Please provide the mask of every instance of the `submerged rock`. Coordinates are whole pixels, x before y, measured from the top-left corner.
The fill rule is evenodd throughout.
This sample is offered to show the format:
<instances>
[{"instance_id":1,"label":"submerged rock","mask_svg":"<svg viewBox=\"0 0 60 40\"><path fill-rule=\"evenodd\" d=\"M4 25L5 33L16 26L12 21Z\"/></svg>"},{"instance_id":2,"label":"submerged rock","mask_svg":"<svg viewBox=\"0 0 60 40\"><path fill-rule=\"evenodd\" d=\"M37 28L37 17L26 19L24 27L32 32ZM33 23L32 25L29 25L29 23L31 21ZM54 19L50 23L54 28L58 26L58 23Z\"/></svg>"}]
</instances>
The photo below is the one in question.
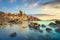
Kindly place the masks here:
<instances>
[{"instance_id":1,"label":"submerged rock","mask_svg":"<svg viewBox=\"0 0 60 40\"><path fill-rule=\"evenodd\" d=\"M40 26L45 27L47 27L43 24Z\"/></svg>"},{"instance_id":2,"label":"submerged rock","mask_svg":"<svg viewBox=\"0 0 60 40\"><path fill-rule=\"evenodd\" d=\"M58 28L54 30L57 32L60 33L60 28Z\"/></svg>"},{"instance_id":3,"label":"submerged rock","mask_svg":"<svg viewBox=\"0 0 60 40\"><path fill-rule=\"evenodd\" d=\"M10 37L16 37L17 36L16 32L15 32L11 34Z\"/></svg>"},{"instance_id":4,"label":"submerged rock","mask_svg":"<svg viewBox=\"0 0 60 40\"><path fill-rule=\"evenodd\" d=\"M53 30L49 28L46 28L47 33L48 32L51 32Z\"/></svg>"},{"instance_id":5,"label":"submerged rock","mask_svg":"<svg viewBox=\"0 0 60 40\"><path fill-rule=\"evenodd\" d=\"M42 32L44 31L40 29L39 32L43 33Z\"/></svg>"},{"instance_id":6,"label":"submerged rock","mask_svg":"<svg viewBox=\"0 0 60 40\"><path fill-rule=\"evenodd\" d=\"M56 20L55 22L56 24L60 24L60 20Z\"/></svg>"},{"instance_id":7,"label":"submerged rock","mask_svg":"<svg viewBox=\"0 0 60 40\"><path fill-rule=\"evenodd\" d=\"M40 25L41 24L35 23L30 23L29 26L29 28L38 29L39 29Z\"/></svg>"}]
</instances>

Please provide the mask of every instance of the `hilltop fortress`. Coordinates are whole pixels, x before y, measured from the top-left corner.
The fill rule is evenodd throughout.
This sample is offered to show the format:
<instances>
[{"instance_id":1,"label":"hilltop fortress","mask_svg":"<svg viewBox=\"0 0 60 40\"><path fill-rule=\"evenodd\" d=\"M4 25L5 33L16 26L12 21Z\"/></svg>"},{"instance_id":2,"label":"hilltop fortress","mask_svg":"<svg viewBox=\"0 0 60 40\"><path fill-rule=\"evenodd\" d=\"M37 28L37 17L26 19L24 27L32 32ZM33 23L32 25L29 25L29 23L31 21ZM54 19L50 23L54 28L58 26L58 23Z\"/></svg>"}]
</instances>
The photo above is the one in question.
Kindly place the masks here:
<instances>
[{"instance_id":1,"label":"hilltop fortress","mask_svg":"<svg viewBox=\"0 0 60 40\"><path fill-rule=\"evenodd\" d=\"M17 14L18 13L14 14L10 13L0 12L0 23L6 22L10 22L19 23L25 21L39 21L41 20L35 17L29 16L26 14L24 13L26 12L21 11Z\"/></svg>"}]
</instances>

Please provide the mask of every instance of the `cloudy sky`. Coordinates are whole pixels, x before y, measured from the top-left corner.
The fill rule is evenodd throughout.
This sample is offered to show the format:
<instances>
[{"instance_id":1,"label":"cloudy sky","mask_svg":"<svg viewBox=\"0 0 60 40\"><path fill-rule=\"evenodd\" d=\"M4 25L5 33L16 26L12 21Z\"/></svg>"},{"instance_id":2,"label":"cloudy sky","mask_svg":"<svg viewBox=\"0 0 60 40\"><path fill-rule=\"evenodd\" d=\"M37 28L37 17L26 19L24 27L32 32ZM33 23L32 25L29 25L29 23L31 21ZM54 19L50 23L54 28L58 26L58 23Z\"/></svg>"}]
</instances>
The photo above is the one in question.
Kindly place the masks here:
<instances>
[{"instance_id":1,"label":"cloudy sky","mask_svg":"<svg viewBox=\"0 0 60 40\"><path fill-rule=\"evenodd\" d=\"M23 10L24 11L28 14L48 14L59 15L60 13L60 0L0 0L0 11L8 12L12 12L17 13L20 11L18 10Z\"/></svg>"},{"instance_id":2,"label":"cloudy sky","mask_svg":"<svg viewBox=\"0 0 60 40\"><path fill-rule=\"evenodd\" d=\"M41 16L38 18L43 19L60 19L60 0L0 0L0 11L6 12L10 12L17 13L19 12L19 10L25 11L27 15L28 14L36 14Z\"/></svg>"}]
</instances>

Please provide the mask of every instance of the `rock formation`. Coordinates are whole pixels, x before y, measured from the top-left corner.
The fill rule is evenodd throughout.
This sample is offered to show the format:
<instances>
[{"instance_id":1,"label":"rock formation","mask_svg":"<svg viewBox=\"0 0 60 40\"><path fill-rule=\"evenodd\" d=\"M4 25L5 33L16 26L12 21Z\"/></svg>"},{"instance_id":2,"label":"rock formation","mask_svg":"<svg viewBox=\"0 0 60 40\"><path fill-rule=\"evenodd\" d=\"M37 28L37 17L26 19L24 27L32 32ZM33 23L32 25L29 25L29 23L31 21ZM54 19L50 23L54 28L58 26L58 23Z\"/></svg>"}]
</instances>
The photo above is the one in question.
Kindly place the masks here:
<instances>
[{"instance_id":1,"label":"rock formation","mask_svg":"<svg viewBox=\"0 0 60 40\"><path fill-rule=\"evenodd\" d=\"M57 32L60 33L60 28L58 28L54 30Z\"/></svg>"},{"instance_id":2,"label":"rock formation","mask_svg":"<svg viewBox=\"0 0 60 40\"><path fill-rule=\"evenodd\" d=\"M48 32L51 32L53 30L50 28L46 28L47 33Z\"/></svg>"},{"instance_id":3,"label":"rock formation","mask_svg":"<svg viewBox=\"0 0 60 40\"><path fill-rule=\"evenodd\" d=\"M60 20L56 20L55 23L60 25Z\"/></svg>"},{"instance_id":4,"label":"rock formation","mask_svg":"<svg viewBox=\"0 0 60 40\"><path fill-rule=\"evenodd\" d=\"M29 26L30 30L31 28L39 30L40 26L40 24L36 23L30 23Z\"/></svg>"},{"instance_id":5,"label":"rock formation","mask_svg":"<svg viewBox=\"0 0 60 40\"><path fill-rule=\"evenodd\" d=\"M0 23L3 22L8 22L19 23L25 21L40 21L40 19L38 19L38 18L26 15L25 12L21 11L20 12L19 14L15 13L17 14L8 13L0 12Z\"/></svg>"}]
</instances>

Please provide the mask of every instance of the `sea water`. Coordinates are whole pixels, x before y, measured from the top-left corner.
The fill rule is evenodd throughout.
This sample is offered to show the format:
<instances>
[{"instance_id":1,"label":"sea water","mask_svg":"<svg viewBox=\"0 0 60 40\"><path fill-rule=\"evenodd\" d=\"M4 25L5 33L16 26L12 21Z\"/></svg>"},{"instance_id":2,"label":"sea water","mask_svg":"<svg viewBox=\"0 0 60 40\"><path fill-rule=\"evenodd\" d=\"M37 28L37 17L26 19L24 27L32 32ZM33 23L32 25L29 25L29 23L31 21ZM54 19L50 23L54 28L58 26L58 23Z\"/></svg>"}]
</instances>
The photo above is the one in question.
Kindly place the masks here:
<instances>
[{"instance_id":1,"label":"sea water","mask_svg":"<svg viewBox=\"0 0 60 40\"><path fill-rule=\"evenodd\" d=\"M28 24L29 26L29 22L25 22L22 24L17 24L7 25L6 27L0 28L0 40L60 40L60 33L58 33L54 30L57 28L50 27L49 24L50 23L55 21L32 21L41 25L43 24L47 27L44 27L44 28L40 26L40 29L44 31L42 32L40 32L37 30L32 29L34 30L30 30ZM11 37L9 36L13 33L16 32L17 36L15 37ZM53 30L51 32L47 32L46 29L47 28L51 28Z\"/></svg>"}]
</instances>

